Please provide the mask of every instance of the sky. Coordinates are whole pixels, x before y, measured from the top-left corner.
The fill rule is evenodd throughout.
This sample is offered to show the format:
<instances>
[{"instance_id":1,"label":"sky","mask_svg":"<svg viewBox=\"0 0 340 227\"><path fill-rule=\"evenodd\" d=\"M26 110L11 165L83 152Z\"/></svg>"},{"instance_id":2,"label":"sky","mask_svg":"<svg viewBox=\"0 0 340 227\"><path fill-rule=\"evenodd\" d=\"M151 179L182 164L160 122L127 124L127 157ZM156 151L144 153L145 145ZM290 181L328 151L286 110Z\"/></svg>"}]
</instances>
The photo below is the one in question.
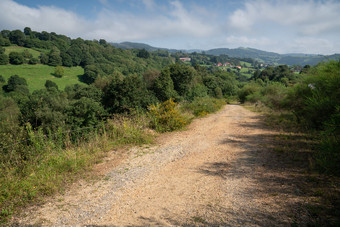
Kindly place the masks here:
<instances>
[{"instance_id":1,"label":"sky","mask_svg":"<svg viewBox=\"0 0 340 227\"><path fill-rule=\"evenodd\" d=\"M0 30L6 29L11 30L29 28L35 31L40 31L54 32L74 38L80 37L87 40L104 39L109 42L122 42L127 41L144 43L158 47L180 49L197 49L206 50L216 48L227 48L248 47L282 54L287 53L328 54L340 53L340 0L201 0L0 0Z\"/></svg>"}]
</instances>

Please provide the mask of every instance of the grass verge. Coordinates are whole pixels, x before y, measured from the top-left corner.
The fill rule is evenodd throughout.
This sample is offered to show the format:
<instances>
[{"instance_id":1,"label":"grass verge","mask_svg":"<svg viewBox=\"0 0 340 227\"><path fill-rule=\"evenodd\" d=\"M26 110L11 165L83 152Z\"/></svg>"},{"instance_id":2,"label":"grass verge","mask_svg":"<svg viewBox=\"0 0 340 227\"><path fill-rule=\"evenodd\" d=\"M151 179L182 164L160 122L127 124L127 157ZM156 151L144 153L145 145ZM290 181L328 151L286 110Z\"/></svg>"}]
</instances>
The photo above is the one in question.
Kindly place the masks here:
<instances>
[{"instance_id":1,"label":"grass verge","mask_svg":"<svg viewBox=\"0 0 340 227\"><path fill-rule=\"evenodd\" d=\"M104 157L106 152L111 150L120 146L133 145L139 145L152 142L154 136L146 128L148 122L145 115L135 115L131 116L119 115L111 119L104 125L89 133L84 137L75 142L68 139L68 132L64 132L60 131L58 135L50 136L45 136L35 132L28 130L30 140L24 151L20 149L14 150L7 149L7 157L1 157L0 170L0 225L7 223L8 219L26 205L39 202L45 197L65 189L65 185L70 183L82 176ZM13 159L20 159L21 152L25 152L24 158L20 160Z\"/></svg>"},{"instance_id":2,"label":"grass verge","mask_svg":"<svg viewBox=\"0 0 340 227\"><path fill-rule=\"evenodd\" d=\"M340 179L337 175L324 174L319 171L317 155L321 140L319 132L309 130L301 126L297 121L295 117L292 113L285 111L279 112L261 105L252 105L247 103L243 106L252 111L260 113L263 117L263 121L268 127L274 129L278 133L273 135L273 154L280 163L280 171L287 171L293 176L291 180L301 192L306 202L300 205L302 209L307 210L309 218L311 222L306 225L311 226L340 226ZM292 222L292 226L300 226L297 224ZM291 214L293 216L298 214ZM295 217L298 219L301 217Z\"/></svg>"}]
</instances>

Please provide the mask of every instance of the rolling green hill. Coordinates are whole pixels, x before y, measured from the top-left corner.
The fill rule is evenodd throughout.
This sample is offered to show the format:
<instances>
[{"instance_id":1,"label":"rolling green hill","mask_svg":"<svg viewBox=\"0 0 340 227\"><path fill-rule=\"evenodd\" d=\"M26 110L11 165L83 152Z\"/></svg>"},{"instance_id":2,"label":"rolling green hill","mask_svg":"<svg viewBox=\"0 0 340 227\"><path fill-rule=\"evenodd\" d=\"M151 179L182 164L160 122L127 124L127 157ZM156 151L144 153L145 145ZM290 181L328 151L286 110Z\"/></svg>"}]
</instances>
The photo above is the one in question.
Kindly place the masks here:
<instances>
[{"instance_id":1,"label":"rolling green hill","mask_svg":"<svg viewBox=\"0 0 340 227\"><path fill-rule=\"evenodd\" d=\"M80 83L79 77L84 74L84 69L80 67L64 67L65 73L62 78L58 78L54 76L55 67L44 65L0 65L0 73L6 80L13 75L17 75L26 79L30 92L40 89L44 88L46 80L50 80L54 82L58 85L59 89L62 90L68 85Z\"/></svg>"},{"instance_id":2,"label":"rolling green hill","mask_svg":"<svg viewBox=\"0 0 340 227\"><path fill-rule=\"evenodd\" d=\"M226 48L221 48L211 49L206 51L200 50L181 50L162 48L154 47L147 44L130 42L124 42L120 43L110 43L117 48L128 49L144 49L148 51L153 51L162 50L167 51L170 53L175 53L179 52L186 53L193 53L191 52L204 53L208 55L220 56L221 55L228 55L229 57L240 58L251 58L256 60L262 62L269 64L280 64L295 65L299 65L303 66L308 64L311 65L315 65L322 61L331 59L336 60L340 58L340 54L326 55L321 55L305 54L301 53L297 54L294 53L290 54L279 54L277 53L264 51L252 48L247 48L241 47L232 49Z\"/></svg>"}]
</instances>

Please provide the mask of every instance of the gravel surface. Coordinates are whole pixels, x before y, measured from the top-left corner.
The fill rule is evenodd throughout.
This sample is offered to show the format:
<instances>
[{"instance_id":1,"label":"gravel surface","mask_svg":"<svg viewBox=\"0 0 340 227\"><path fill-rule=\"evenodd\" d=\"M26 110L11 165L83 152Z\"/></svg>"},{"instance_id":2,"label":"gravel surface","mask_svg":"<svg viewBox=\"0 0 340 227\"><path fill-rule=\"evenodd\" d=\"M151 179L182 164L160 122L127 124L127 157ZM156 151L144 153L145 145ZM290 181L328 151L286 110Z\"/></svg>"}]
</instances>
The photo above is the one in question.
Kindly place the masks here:
<instances>
[{"instance_id":1,"label":"gravel surface","mask_svg":"<svg viewBox=\"0 0 340 227\"><path fill-rule=\"evenodd\" d=\"M304 201L303 196L291 181L291 174L280 167L277 157L271 153L273 135L277 134L263 126L258 115L249 111L238 105L229 105L217 113L194 121L186 131L164 134L159 137L157 145L149 147L136 147L131 150L118 165L109 166L111 162L104 163L105 175L99 180L93 183L80 181L64 194L50 200L40 207L31 207L19 218L13 220L18 225L69 226L289 226L293 223L299 223L301 227L307 222L308 218L305 211L301 208Z\"/></svg>"}]
</instances>

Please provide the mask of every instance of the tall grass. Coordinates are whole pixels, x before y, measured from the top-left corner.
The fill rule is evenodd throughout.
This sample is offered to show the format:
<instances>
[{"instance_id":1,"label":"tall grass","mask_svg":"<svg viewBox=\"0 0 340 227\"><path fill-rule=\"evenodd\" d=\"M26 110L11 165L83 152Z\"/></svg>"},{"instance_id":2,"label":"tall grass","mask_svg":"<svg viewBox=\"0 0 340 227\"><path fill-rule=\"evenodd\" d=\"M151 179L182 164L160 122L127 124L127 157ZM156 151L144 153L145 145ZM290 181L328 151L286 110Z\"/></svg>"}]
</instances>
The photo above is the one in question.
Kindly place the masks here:
<instances>
[{"instance_id":1,"label":"tall grass","mask_svg":"<svg viewBox=\"0 0 340 227\"><path fill-rule=\"evenodd\" d=\"M108 151L118 146L130 144L134 145L138 145L152 142L153 136L145 129L149 122L144 114L138 114L132 116L122 115L118 115L109 120L106 124L99 125L86 133L76 141L72 140L71 132L60 129L54 134L43 135L42 130L34 131L28 123L25 128L21 130L21 141L17 139L12 141L13 143L1 148L0 159L0 224L5 222L17 209L27 204L41 200L44 196L52 194L63 189L66 183L69 183L87 171Z\"/></svg>"},{"instance_id":2,"label":"tall grass","mask_svg":"<svg viewBox=\"0 0 340 227\"><path fill-rule=\"evenodd\" d=\"M218 99L210 97L198 97L200 98L195 98L193 102L189 103L186 103L181 106L181 110L184 111L188 111L192 113L197 117L205 116L205 115L216 112L217 111L223 107L226 103L224 99Z\"/></svg>"}]
</instances>

